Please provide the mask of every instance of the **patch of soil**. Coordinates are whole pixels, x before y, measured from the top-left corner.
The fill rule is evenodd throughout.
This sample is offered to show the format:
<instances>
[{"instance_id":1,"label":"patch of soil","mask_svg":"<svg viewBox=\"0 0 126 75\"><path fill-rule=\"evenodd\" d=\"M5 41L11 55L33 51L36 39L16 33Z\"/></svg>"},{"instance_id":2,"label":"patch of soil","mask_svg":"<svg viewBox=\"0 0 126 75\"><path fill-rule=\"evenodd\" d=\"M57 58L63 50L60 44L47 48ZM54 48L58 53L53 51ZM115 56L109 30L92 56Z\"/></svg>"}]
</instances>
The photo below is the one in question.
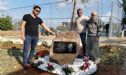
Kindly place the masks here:
<instances>
[{"instance_id":1,"label":"patch of soil","mask_svg":"<svg viewBox=\"0 0 126 75\"><path fill-rule=\"evenodd\" d=\"M126 73L126 68L122 69L120 65L116 65L112 64L110 65L104 64L100 64L99 66L98 64L98 68L97 72L93 75L125 75ZM7 75L53 75L55 74L46 73L48 72L41 71L37 69L35 69L31 67L27 70L24 70L21 65L17 63L16 65L17 66L17 64L21 66L18 67L20 69L16 70L18 69L14 70L10 65L9 68L7 64L7 66L3 65L5 67L3 68L6 68L5 71L12 70L14 71L7 73L9 74L4 74ZM1 52L2 52L0 55L2 57L4 57L3 60L4 61L0 61L1 62L3 63L2 64L4 63L3 62L7 62L14 66L15 66L15 64L11 64L14 63L19 60L13 60L12 62L12 59L16 59L17 57L18 56L15 56L20 54L16 51L14 51L14 52L12 50L18 50L23 49L23 45L17 44L13 44L11 45L6 45L2 46L4 45L0 46L5 49L12 49L9 51L12 51L13 53L11 54L15 53L13 54L15 55L10 56L9 56L7 52L4 52L7 50L4 50L0 51ZM42 46L39 46L38 45L37 50L41 50L46 49L46 48ZM64 62L68 61L69 59L68 60L64 60ZM18 54L15 54L16 52ZM7 53L5 54L2 53ZM105 48L106 50L106 47Z\"/></svg>"},{"instance_id":2,"label":"patch of soil","mask_svg":"<svg viewBox=\"0 0 126 75\"><path fill-rule=\"evenodd\" d=\"M54 74L53 74L43 71L36 69L32 67L29 67L27 70L21 69L17 71L7 74L8 75L56 75Z\"/></svg>"},{"instance_id":3,"label":"patch of soil","mask_svg":"<svg viewBox=\"0 0 126 75\"><path fill-rule=\"evenodd\" d=\"M100 64L99 66L98 64L98 69L96 73L94 74L97 75L125 75L126 73L126 68L123 68L119 65L115 65L111 64L111 65L104 64Z\"/></svg>"},{"instance_id":4,"label":"patch of soil","mask_svg":"<svg viewBox=\"0 0 126 75\"><path fill-rule=\"evenodd\" d=\"M2 44L0 48L2 49L6 49L19 50L23 50L23 44L12 44L4 45ZM45 49L49 50L50 49L45 47L41 45L39 46L37 46L36 50L45 50Z\"/></svg>"},{"instance_id":5,"label":"patch of soil","mask_svg":"<svg viewBox=\"0 0 126 75\"><path fill-rule=\"evenodd\" d=\"M0 35L3 36L14 36L21 35L20 31L15 31L9 30L11 31L0 31Z\"/></svg>"},{"instance_id":6,"label":"patch of soil","mask_svg":"<svg viewBox=\"0 0 126 75\"><path fill-rule=\"evenodd\" d=\"M6 51L8 50L2 50L2 57L6 58L2 61L1 60L2 64L5 62L7 62L12 65L8 67L8 65L4 66L6 65L3 65L5 70L7 71L12 70L13 70L13 71L6 73L8 74L2 74L5 75L55 75L53 74L52 74L42 71L39 70L31 67L27 70L24 70L21 65L21 64L15 63L16 62L19 60L12 60L18 57L15 55L19 55L20 51L19 53L18 50L12 52L14 53L18 53L19 54L14 54L10 56L9 57ZM124 68L123 71L119 65L115 65L111 64L111 65L104 64L100 64L99 66L98 64L98 69L96 73L93 75L125 75L126 74L126 70ZM13 69L13 65L14 67L15 65L16 64L16 65L18 68L19 69L15 68L17 69ZM12 51L11 49L10 51ZM15 64L13 64L14 62ZM4 53L6 54L3 54Z\"/></svg>"},{"instance_id":7,"label":"patch of soil","mask_svg":"<svg viewBox=\"0 0 126 75\"><path fill-rule=\"evenodd\" d=\"M92 75L125 75L126 72L124 70L120 70L122 69L117 65L108 65L103 64L99 65L97 72L94 74ZM8 74L6 75L56 75L54 74L53 74L43 71L36 69L32 67L28 67L30 68L27 70L22 69Z\"/></svg>"},{"instance_id":8,"label":"patch of soil","mask_svg":"<svg viewBox=\"0 0 126 75\"><path fill-rule=\"evenodd\" d=\"M97 69L96 75L122 75L120 73L121 69L119 65L109 65L105 64L101 64L99 65L98 66L98 71Z\"/></svg>"}]
</instances>

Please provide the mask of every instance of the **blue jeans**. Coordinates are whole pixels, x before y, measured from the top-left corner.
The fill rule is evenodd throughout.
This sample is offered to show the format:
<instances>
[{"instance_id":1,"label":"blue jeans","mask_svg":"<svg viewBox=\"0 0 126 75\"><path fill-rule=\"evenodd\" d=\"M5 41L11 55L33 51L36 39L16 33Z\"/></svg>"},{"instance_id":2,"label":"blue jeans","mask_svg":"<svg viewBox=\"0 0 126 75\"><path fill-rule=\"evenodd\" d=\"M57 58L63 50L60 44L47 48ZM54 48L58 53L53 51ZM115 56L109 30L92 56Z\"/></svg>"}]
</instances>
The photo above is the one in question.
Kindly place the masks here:
<instances>
[{"instance_id":1,"label":"blue jeans","mask_svg":"<svg viewBox=\"0 0 126 75\"><path fill-rule=\"evenodd\" d=\"M83 48L83 54L85 57L86 53L86 42L85 44L86 37L86 33L80 33L80 36Z\"/></svg>"},{"instance_id":2,"label":"blue jeans","mask_svg":"<svg viewBox=\"0 0 126 75\"><path fill-rule=\"evenodd\" d=\"M26 35L25 38L26 38L24 42L23 56L23 64L26 65L29 63L27 62L32 62L32 57L34 56L36 45L37 47L38 37L39 36L32 36ZM31 49L30 51L30 54L28 56L28 50ZM31 45L31 48L30 47Z\"/></svg>"}]
</instances>

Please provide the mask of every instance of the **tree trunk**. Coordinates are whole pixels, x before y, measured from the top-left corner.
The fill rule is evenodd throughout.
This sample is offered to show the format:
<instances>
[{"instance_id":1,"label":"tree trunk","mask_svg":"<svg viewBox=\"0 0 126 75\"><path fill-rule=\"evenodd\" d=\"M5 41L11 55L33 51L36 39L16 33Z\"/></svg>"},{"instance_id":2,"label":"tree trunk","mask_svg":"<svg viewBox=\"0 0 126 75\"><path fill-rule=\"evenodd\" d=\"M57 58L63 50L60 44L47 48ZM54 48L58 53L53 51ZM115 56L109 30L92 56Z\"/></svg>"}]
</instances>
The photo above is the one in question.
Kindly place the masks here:
<instances>
[{"instance_id":1,"label":"tree trunk","mask_svg":"<svg viewBox=\"0 0 126 75\"><path fill-rule=\"evenodd\" d=\"M71 30L74 30L75 28L75 24L74 23L76 15L76 0L72 1L74 2L73 7L73 9L71 21Z\"/></svg>"}]
</instances>

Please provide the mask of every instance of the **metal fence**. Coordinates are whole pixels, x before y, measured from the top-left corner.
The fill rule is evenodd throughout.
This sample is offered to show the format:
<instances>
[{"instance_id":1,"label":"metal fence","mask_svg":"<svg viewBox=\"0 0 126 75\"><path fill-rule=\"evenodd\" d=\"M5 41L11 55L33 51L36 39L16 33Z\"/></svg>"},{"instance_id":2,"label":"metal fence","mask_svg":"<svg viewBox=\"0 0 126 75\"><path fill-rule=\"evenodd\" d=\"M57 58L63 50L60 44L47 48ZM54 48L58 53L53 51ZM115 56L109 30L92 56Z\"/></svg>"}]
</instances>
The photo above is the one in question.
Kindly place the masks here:
<instances>
[{"instance_id":1,"label":"metal fence","mask_svg":"<svg viewBox=\"0 0 126 75\"><path fill-rule=\"evenodd\" d=\"M77 0L77 9L80 8L82 8L84 12L84 15L89 16L92 11L97 11L98 13L99 18L101 18L105 23L105 24L109 22L111 23L111 35L113 36L117 36L118 34L122 29L121 20L122 22L123 13L123 9L121 5L120 6L120 1L118 0L89 0L89 2L87 3L81 4L83 3L79 2L81 0ZM55 0L50 0L53 2L48 3L44 3L38 4L36 5L41 5L39 6L43 9L42 10L39 16L41 17L46 24L50 27L59 28L57 27L61 28L59 27L65 23L63 22L67 23L67 21L69 26L70 19L71 20L73 4L71 1L67 2L66 2L63 0L57 0L60 2L55 2ZM18 30L19 28L19 24L22 19L23 15L26 14L31 13L33 6L32 4L31 6L27 6L15 8L4 10L0 10L0 16L11 16L13 20L13 24L15 25L15 29Z\"/></svg>"}]
</instances>

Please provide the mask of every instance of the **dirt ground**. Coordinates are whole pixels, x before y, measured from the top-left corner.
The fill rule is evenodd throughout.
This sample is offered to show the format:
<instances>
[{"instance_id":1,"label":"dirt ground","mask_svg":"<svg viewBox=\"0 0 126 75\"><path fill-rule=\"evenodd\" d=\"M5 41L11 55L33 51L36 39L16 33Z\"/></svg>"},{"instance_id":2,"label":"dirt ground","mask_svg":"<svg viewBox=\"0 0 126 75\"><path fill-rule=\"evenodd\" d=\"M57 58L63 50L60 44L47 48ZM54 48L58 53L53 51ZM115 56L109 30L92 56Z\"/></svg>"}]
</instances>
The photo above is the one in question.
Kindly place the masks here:
<instances>
[{"instance_id":1,"label":"dirt ground","mask_svg":"<svg viewBox=\"0 0 126 75\"><path fill-rule=\"evenodd\" d=\"M30 68L28 70L24 70L22 66L22 50L18 50L6 49L0 49L0 75L55 75L53 74L52 74L42 71L36 69L32 67L28 67ZM126 69L122 69L119 65L112 65L100 64L99 66L98 64L98 68L97 72L93 75L125 75L126 73Z\"/></svg>"},{"instance_id":2,"label":"dirt ground","mask_svg":"<svg viewBox=\"0 0 126 75\"><path fill-rule=\"evenodd\" d=\"M9 30L11 31L0 31L0 36L14 36L12 35L16 36L14 35L20 35L21 34L20 31L13 31Z\"/></svg>"},{"instance_id":3,"label":"dirt ground","mask_svg":"<svg viewBox=\"0 0 126 75\"><path fill-rule=\"evenodd\" d=\"M52 74L38 70L34 69L36 68L29 67L29 69L28 70L24 70L22 66L22 51L23 45L16 45L10 46L12 45L8 45L4 46L1 46L0 51L0 75L54 75ZM98 69L96 73L93 75L125 75L126 73L126 64L122 65L122 66L111 64L112 65L101 64L99 66L98 64ZM14 35L15 36L20 35L20 34L19 30L18 32L12 31L0 31L0 36L10 36ZM38 50L45 49L44 47L40 46L35 50ZM125 55L123 56L126 56L126 51L125 49Z\"/></svg>"}]
</instances>

